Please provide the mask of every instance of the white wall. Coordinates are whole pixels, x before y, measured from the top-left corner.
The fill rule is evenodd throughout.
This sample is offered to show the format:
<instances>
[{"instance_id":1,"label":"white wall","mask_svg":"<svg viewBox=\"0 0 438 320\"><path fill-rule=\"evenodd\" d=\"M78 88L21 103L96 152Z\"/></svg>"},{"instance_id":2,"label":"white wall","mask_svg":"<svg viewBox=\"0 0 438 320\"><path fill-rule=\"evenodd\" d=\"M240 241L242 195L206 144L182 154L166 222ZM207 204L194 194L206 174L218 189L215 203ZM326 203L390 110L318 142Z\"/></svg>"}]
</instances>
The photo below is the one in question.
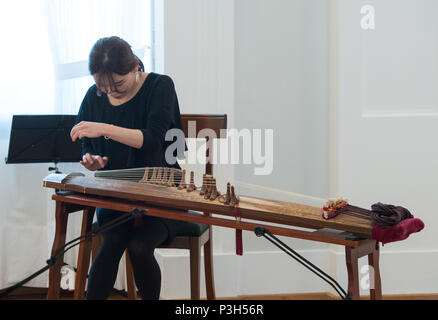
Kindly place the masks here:
<instances>
[{"instance_id":1,"label":"white wall","mask_svg":"<svg viewBox=\"0 0 438 320\"><path fill-rule=\"evenodd\" d=\"M436 53L434 11L435 1L423 0L419 9L407 1L388 1L312 0L238 0L186 1L166 0L164 8L164 70L176 80L182 112L227 113L230 119L229 128L274 128L274 174L264 177L253 175L254 166L239 165L220 172L235 181L240 193L281 200L303 202L319 206L324 197L342 195L359 205L368 206L378 201L389 201L410 208L426 222L426 230L405 241L384 246L381 253L381 270L384 293L437 293L435 269L437 258L434 229L437 219L432 215L436 180L433 175L436 156L433 147L424 143L436 129L436 93L430 88L438 74L435 67L436 59L429 54ZM261 238L256 238L251 232L244 232L244 256L234 256L234 232L215 227L215 275L217 296L228 297L244 294L264 294L331 291L330 287ZM283 238L287 243L335 277L346 289L347 279L344 247ZM162 294L164 298L189 298L188 256L176 251L158 252L164 275ZM382 20L377 20L377 27L383 34L363 33L360 29L360 6L371 3L375 5ZM389 161L379 161L363 152L365 146L377 148ZM411 40L408 50L400 55L386 44L395 43L397 48L404 46L404 34ZM380 170L390 178L376 185L376 170ZM369 108L360 111L362 122L353 112L364 106L375 106L370 120ZM396 65L406 63L412 77ZM416 152L411 154L402 147L407 142ZM407 109L407 101L419 104L414 110ZM415 29L403 23L412 19L416 19ZM398 75L395 81L382 81L385 76ZM378 111L382 105L388 121L384 121ZM377 77L381 70L393 70L381 78ZM418 134L404 130L414 124ZM394 154L404 161L391 162ZM422 74L430 80L424 87ZM405 33L396 33L402 25ZM360 267L366 263L365 259L360 259ZM415 188L408 181L415 181ZM364 120L363 111L368 112ZM394 129L398 135L390 134Z\"/></svg>"},{"instance_id":2,"label":"white wall","mask_svg":"<svg viewBox=\"0 0 438 320\"><path fill-rule=\"evenodd\" d=\"M236 166L236 180L260 186L321 198L326 198L328 194L328 138L327 134L328 100L328 3L319 0L305 1L276 0L272 1L256 0L235 1L235 104L236 128L263 129L274 129L274 161L273 172L266 176L254 176L254 166L244 165ZM302 201L285 192L268 191L264 188L247 188L240 186L241 193L288 201ZM302 248L314 248L314 243L303 241L294 241L295 246ZM259 244L254 249L260 249Z\"/></svg>"},{"instance_id":3,"label":"white wall","mask_svg":"<svg viewBox=\"0 0 438 320\"><path fill-rule=\"evenodd\" d=\"M158 70L170 75L175 81L182 113L227 113L229 119L228 128L274 129L274 170L272 175L255 177L253 173L254 166L243 165L231 166L218 166L215 174L225 177L236 184L238 193L288 201L303 202L320 206L321 199L328 196L328 138L327 134L328 100L328 3L316 0L277 0L273 1L253 0L215 0L211 1L195 0L156 1L158 35L162 34L162 40L158 39ZM217 295L224 297L251 294L327 291L326 285L263 238L257 238L252 232L244 232L244 256L235 256L234 230L214 227L214 264ZM159 250L157 254L163 273L163 285L161 294L163 298L189 298L189 280L188 253L174 250ZM326 269L333 269L327 256L327 245L293 239L281 238L287 243ZM303 197L294 193L310 195ZM284 282L284 276L291 278Z\"/></svg>"},{"instance_id":4,"label":"white wall","mask_svg":"<svg viewBox=\"0 0 438 320\"><path fill-rule=\"evenodd\" d=\"M246 182L319 197L326 197L328 188L326 159L328 150L327 125L328 107L328 5L326 1L315 0L307 1L273 0L240 0L235 2L235 81L236 85L235 104L236 124L237 128L274 128L274 170L270 176L255 176L251 166L239 166L236 178Z\"/></svg>"},{"instance_id":5,"label":"white wall","mask_svg":"<svg viewBox=\"0 0 438 320\"><path fill-rule=\"evenodd\" d=\"M381 261L383 293L438 293L438 277L435 270L438 260L436 202L436 193L438 189L437 150L434 144L438 131L438 97L436 88L438 80L438 24L435 13L438 9L438 2L431 0L391 0L383 1L339 0L337 9L339 33L337 45L338 56L337 81L339 127L338 148L338 192L360 206L368 207L379 201L408 208L414 216L423 220L425 229L403 241L387 244L381 250ZM374 6L375 29L365 30L361 27L361 7L366 4Z\"/></svg>"}]
</instances>

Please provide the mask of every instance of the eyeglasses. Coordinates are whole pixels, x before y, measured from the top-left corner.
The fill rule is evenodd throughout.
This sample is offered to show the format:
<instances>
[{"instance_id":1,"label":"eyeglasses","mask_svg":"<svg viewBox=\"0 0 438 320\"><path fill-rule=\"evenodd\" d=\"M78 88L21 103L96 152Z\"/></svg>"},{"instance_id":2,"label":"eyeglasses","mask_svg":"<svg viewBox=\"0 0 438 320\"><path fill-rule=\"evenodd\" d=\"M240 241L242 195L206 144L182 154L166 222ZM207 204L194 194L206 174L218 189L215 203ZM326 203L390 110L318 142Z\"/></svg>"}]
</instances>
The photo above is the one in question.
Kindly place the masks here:
<instances>
[{"instance_id":1,"label":"eyeglasses","mask_svg":"<svg viewBox=\"0 0 438 320\"><path fill-rule=\"evenodd\" d=\"M98 88L96 93L99 97L103 95L104 92L100 89ZM106 93L107 95L112 94L110 93L112 92L110 88L107 93L106 91Z\"/></svg>"}]
</instances>

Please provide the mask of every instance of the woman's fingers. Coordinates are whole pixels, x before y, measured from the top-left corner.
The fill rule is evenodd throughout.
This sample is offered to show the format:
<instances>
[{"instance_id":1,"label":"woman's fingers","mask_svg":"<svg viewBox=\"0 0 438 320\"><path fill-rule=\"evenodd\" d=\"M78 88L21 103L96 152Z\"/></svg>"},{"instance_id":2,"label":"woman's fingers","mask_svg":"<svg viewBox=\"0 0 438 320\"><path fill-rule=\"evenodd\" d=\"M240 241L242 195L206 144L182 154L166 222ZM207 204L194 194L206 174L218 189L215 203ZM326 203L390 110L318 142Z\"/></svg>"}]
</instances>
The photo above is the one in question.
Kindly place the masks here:
<instances>
[{"instance_id":1,"label":"woman's fingers","mask_svg":"<svg viewBox=\"0 0 438 320\"><path fill-rule=\"evenodd\" d=\"M83 121L78 124L72 128L70 135L74 143L77 139L81 139L85 137L90 138L98 138L102 136L103 136L104 128L109 125L106 124L93 122L91 122Z\"/></svg>"},{"instance_id":2,"label":"woman's fingers","mask_svg":"<svg viewBox=\"0 0 438 320\"><path fill-rule=\"evenodd\" d=\"M96 161L99 166L99 169L103 168L105 165L104 160L100 157L102 156L94 156L94 160Z\"/></svg>"},{"instance_id":3,"label":"woman's fingers","mask_svg":"<svg viewBox=\"0 0 438 320\"><path fill-rule=\"evenodd\" d=\"M97 167L98 165L98 169L102 169L103 168L107 165L108 161L108 157L106 157L106 156L102 158L101 156L93 156L94 161L96 165Z\"/></svg>"},{"instance_id":4,"label":"woman's fingers","mask_svg":"<svg viewBox=\"0 0 438 320\"><path fill-rule=\"evenodd\" d=\"M70 135L72 139L73 143L74 142L79 138L79 134L81 130L83 123L83 121L72 128Z\"/></svg>"},{"instance_id":5,"label":"woman's fingers","mask_svg":"<svg viewBox=\"0 0 438 320\"><path fill-rule=\"evenodd\" d=\"M86 169L91 170L91 167L90 169L91 165L90 164L84 161L80 161L80 164L86 168Z\"/></svg>"},{"instance_id":6,"label":"woman's fingers","mask_svg":"<svg viewBox=\"0 0 438 320\"><path fill-rule=\"evenodd\" d=\"M84 166L87 169L91 171L95 171L103 168L107 165L108 161L108 157L103 157L96 155L91 155L88 153L83 156L83 158L81 162L80 160L80 164Z\"/></svg>"},{"instance_id":7,"label":"woman's fingers","mask_svg":"<svg viewBox=\"0 0 438 320\"><path fill-rule=\"evenodd\" d=\"M91 171L95 171L93 167L94 166L84 161L80 161L81 166L82 165L87 169Z\"/></svg>"},{"instance_id":8,"label":"woman's fingers","mask_svg":"<svg viewBox=\"0 0 438 320\"><path fill-rule=\"evenodd\" d=\"M81 162L87 163L88 162L86 158L88 157L86 156L90 154L86 153L88 154L84 155Z\"/></svg>"},{"instance_id":9,"label":"woman's fingers","mask_svg":"<svg viewBox=\"0 0 438 320\"><path fill-rule=\"evenodd\" d=\"M84 159L88 164L93 165L95 161L94 160L92 156L88 153L83 157Z\"/></svg>"},{"instance_id":10,"label":"woman's fingers","mask_svg":"<svg viewBox=\"0 0 438 320\"><path fill-rule=\"evenodd\" d=\"M87 169L91 171L94 171L98 169L98 162L93 159L94 156L91 156L88 152L87 154L83 156L83 160L79 162L82 165Z\"/></svg>"}]
</instances>

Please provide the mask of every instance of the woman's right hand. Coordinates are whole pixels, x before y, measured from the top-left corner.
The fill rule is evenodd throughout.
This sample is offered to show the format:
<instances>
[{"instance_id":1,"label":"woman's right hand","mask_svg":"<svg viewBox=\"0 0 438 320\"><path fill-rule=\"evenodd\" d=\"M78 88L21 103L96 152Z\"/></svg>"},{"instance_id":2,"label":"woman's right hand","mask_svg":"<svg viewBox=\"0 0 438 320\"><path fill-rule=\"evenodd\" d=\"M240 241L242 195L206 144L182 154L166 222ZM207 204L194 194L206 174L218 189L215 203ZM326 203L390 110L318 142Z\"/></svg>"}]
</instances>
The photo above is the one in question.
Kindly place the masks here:
<instances>
[{"instance_id":1,"label":"woman's right hand","mask_svg":"<svg viewBox=\"0 0 438 320\"><path fill-rule=\"evenodd\" d=\"M83 156L83 160L79 162L85 167L85 168L91 171L95 171L103 168L107 165L108 161L108 157L103 157L94 155L90 155L88 152L87 154Z\"/></svg>"}]
</instances>

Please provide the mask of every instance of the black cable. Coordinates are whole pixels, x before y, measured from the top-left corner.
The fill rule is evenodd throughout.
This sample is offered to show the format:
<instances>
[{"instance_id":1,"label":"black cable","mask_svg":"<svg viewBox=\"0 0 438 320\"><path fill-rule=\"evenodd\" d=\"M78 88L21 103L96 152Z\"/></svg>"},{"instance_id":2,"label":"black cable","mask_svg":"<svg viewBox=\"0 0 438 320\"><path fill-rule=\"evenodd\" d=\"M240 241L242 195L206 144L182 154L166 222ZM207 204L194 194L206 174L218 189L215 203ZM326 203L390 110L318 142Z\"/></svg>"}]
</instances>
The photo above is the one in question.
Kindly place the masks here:
<instances>
[{"instance_id":1,"label":"black cable","mask_svg":"<svg viewBox=\"0 0 438 320\"><path fill-rule=\"evenodd\" d=\"M82 239L86 240L91 237L96 235L114 228L142 214L146 210L135 208L127 215L122 215L119 217L110 221L110 222L106 224L101 226L95 230L88 233L70 241L56 251L53 255L57 257L64 250L64 253L72 247L65 249L69 245L73 243ZM84 241L82 241L72 246L73 247Z\"/></svg>"},{"instance_id":2,"label":"black cable","mask_svg":"<svg viewBox=\"0 0 438 320\"><path fill-rule=\"evenodd\" d=\"M281 249L287 254L293 258L298 262L308 269L314 273L319 277L325 281L331 286L332 286L337 293L344 299L344 296L339 291L336 287L336 285L332 283L322 275L314 270L311 269L311 266L306 265L306 263L298 259L302 258L301 256L297 257L283 249L280 245L276 244L274 241L269 238L265 236L266 240L267 239L275 245L276 245Z\"/></svg>"},{"instance_id":3,"label":"black cable","mask_svg":"<svg viewBox=\"0 0 438 320\"><path fill-rule=\"evenodd\" d=\"M285 244L277 238L276 238L268 231L269 236L270 236L280 243L283 246L290 250L295 254L297 259L300 259L304 262L301 264L305 263L309 265L306 267L310 267L316 269L316 271L320 273L318 276L322 277L320 278L326 277L325 281L329 283L337 292L341 297L345 297L348 295L347 294L344 290L333 278L318 267L309 261L292 249ZM342 295L337 289L338 287L341 292L342 290ZM317 273L313 270L310 270L315 273ZM337 288L334 287L336 286Z\"/></svg>"},{"instance_id":4,"label":"black cable","mask_svg":"<svg viewBox=\"0 0 438 320\"><path fill-rule=\"evenodd\" d=\"M319 268L289 247L271 233L266 228L256 227L254 232L258 237L263 236L268 240L305 267L314 273L319 277L325 281L338 293L341 298L345 300L349 300L350 298L343 288L334 279ZM270 237L266 236L267 233ZM290 252L286 251L289 250Z\"/></svg>"},{"instance_id":5,"label":"black cable","mask_svg":"<svg viewBox=\"0 0 438 320\"><path fill-rule=\"evenodd\" d=\"M64 254L69 250L92 237L101 233L112 229L136 217L143 216L146 212L146 210L138 208L134 208L128 215L123 215L92 231L73 240L72 240L65 244L60 248L46 261L47 265L41 269L30 276L4 291L5 292L0 293L0 299L10 294L17 289L36 277L43 273L49 269L55 264L57 259L59 255ZM78 243L74 243L78 241Z\"/></svg>"}]
</instances>

